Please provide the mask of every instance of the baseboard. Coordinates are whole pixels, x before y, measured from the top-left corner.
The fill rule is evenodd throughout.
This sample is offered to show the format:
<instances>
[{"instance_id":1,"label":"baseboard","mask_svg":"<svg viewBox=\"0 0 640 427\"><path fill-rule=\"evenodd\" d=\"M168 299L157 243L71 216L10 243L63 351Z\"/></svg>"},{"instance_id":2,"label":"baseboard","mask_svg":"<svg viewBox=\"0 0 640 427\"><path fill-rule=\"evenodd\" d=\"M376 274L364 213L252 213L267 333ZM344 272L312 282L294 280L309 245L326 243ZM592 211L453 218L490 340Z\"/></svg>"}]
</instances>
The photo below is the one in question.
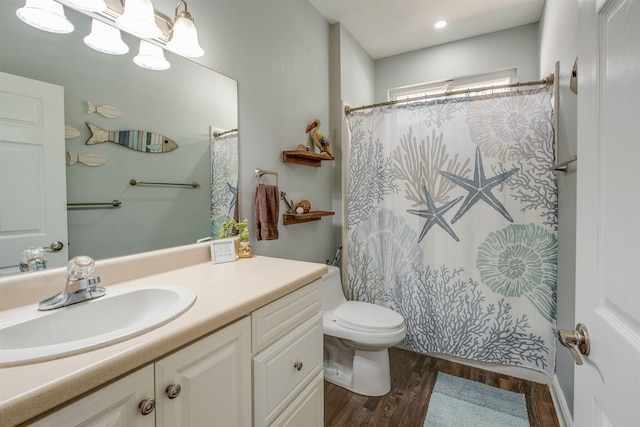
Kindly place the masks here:
<instances>
[{"instance_id":1,"label":"baseboard","mask_svg":"<svg viewBox=\"0 0 640 427\"><path fill-rule=\"evenodd\" d=\"M554 375L549 385L551 395L556 412L560 427L573 427L573 421L571 413L567 404L566 400L559 383L557 375Z\"/></svg>"}]
</instances>

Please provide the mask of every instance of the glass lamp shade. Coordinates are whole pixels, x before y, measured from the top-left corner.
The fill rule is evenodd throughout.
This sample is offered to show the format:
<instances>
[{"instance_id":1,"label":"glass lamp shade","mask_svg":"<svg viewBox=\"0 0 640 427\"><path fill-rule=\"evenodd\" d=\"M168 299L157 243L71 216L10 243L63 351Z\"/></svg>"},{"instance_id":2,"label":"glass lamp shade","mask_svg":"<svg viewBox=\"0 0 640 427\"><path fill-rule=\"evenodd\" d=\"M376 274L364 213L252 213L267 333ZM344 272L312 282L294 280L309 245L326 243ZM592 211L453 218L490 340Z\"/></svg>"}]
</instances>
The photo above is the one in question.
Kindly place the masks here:
<instances>
[{"instance_id":1,"label":"glass lamp shade","mask_svg":"<svg viewBox=\"0 0 640 427\"><path fill-rule=\"evenodd\" d=\"M180 55L191 58L196 57L200 57L204 55L204 50L199 46L197 32L192 16L186 12L182 12L176 20L173 27L171 40L167 43L166 48Z\"/></svg>"},{"instance_id":2,"label":"glass lamp shade","mask_svg":"<svg viewBox=\"0 0 640 427\"><path fill-rule=\"evenodd\" d=\"M66 0L66 4L78 10L86 11L91 12L101 12L107 9L107 6L104 0Z\"/></svg>"},{"instance_id":3,"label":"glass lamp shade","mask_svg":"<svg viewBox=\"0 0 640 427\"><path fill-rule=\"evenodd\" d=\"M52 0L26 0L24 7L20 8L16 11L16 15L24 22L38 29L50 32L63 34L70 33L74 30L74 25L65 17L63 6L59 3Z\"/></svg>"},{"instance_id":4,"label":"glass lamp shade","mask_svg":"<svg viewBox=\"0 0 640 427\"><path fill-rule=\"evenodd\" d=\"M170 68L170 63L165 59L162 48L151 43L141 40L138 55L133 59L136 64L141 67L153 70L165 70Z\"/></svg>"},{"instance_id":5,"label":"glass lamp shade","mask_svg":"<svg viewBox=\"0 0 640 427\"><path fill-rule=\"evenodd\" d=\"M116 21L116 25L122 29L132 34L142 38L159 38L162 34L162 32L155 22L155 14L153 6L150 0L126 0L123 13Z\"/></svg>"},{"instance_id":6,"label":"glass lamp shade","mask_svg":"<svg viewBox=\"0 0 640 427\"><path fill-rule=\"evenodd\" d=\"M91 33L87 36L84 39L85 44L95 50L104 53L118 55L124 54L129 51L129 47L123 41L119 30L118 29L93 18L91 28Z\"/></svg>"}]
</instances>

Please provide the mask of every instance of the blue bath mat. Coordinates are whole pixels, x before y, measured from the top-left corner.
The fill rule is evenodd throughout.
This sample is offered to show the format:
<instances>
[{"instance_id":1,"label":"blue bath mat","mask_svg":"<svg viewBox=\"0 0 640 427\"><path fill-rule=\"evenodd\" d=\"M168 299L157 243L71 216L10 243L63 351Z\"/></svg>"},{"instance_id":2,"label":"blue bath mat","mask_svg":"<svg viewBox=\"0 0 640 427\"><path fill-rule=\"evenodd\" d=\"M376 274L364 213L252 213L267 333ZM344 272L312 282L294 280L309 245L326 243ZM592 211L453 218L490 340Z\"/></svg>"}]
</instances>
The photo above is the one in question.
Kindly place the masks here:
<instances>
[{"instance_id":1,"label":"blue bath mat","mask_svg":"<svg viewBox=\"0 0 640 427\"><path fill-rule=\"evenodd\" d=\"M463 427L467 426L480 427L526 427L530 426L524 394L512 392L439 372L437 376L435 385L429 401L427 413L424 423L424 427Z\"/></svg>"}]
</instances>

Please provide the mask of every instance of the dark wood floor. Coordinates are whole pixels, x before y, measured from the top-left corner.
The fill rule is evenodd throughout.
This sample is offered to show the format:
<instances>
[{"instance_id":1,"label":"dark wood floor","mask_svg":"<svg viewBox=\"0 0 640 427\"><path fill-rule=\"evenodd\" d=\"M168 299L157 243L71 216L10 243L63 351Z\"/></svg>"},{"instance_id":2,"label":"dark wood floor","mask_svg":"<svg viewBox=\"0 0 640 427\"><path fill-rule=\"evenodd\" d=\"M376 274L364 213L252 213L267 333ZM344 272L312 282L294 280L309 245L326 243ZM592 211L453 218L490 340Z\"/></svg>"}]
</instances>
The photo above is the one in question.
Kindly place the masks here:
<instances>
[{"instance_id":1,"label":"dark wood floor","mask_svg":"<svg viewBox=\"0 0 640 427\"><path fill-rule=\"evenodd\" d=\"M558 421L548 386L432 357L391 347L390 351L391 369L391 390L387 395L379 397L369 397L356 394L325 381L324 391L325 407L325 426L330 427L379 426L390 426L422 427L427 409L427 405L438 371L508 390L525 394L531 427L559 427Z\"/></svg>"}]
</instances>

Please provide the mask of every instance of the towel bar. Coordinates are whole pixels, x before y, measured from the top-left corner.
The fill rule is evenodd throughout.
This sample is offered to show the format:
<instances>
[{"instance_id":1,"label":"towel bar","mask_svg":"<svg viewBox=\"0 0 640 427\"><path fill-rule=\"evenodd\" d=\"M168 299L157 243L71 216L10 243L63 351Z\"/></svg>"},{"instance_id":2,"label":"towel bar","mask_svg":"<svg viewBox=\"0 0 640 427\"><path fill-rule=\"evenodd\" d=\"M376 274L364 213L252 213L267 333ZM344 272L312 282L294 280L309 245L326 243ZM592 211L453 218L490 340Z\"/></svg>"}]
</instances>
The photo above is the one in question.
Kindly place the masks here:
<instances>
[{"instance_id":1,"label":"towel bar","mask_svg":"<svg viewBox=\"0 0 640 427\"><path fill-rule=\"evenodd\" d=\"M67 203L67 207L70 208L77 208L100 207L112 207L116 208L120 206L123 203L116 199L115 199L111 202L105 202L89 203L91 202L85 203Z\"/></svg>"},{"instance_id":2,"label":"towel bar","mask_svg":"<svg viewBox=\"0 0 640 427\"><path fill-rule=\"evenodd\" d=\"M278 185L278 172L271 171L265 170L259 168L255 168L255 176L258 177L258 184L261 184L261 177L266 174L273 175L276 177L276 185Z\"/></svg>"},{"instance_id":3,"label":"towel bar","mask_svg":"<svg viewBox=\"0 0 640 427\"><path fill-rule=\"evenodd\" d=\"M188 183L176 183L154 182L148 182L138 181L135 179L131 179L129 183L130 183L131 186L142 185L168 186L182 186L196 188L200 186L200 184L196 182Z\"/></svg>"}]
</instances>

